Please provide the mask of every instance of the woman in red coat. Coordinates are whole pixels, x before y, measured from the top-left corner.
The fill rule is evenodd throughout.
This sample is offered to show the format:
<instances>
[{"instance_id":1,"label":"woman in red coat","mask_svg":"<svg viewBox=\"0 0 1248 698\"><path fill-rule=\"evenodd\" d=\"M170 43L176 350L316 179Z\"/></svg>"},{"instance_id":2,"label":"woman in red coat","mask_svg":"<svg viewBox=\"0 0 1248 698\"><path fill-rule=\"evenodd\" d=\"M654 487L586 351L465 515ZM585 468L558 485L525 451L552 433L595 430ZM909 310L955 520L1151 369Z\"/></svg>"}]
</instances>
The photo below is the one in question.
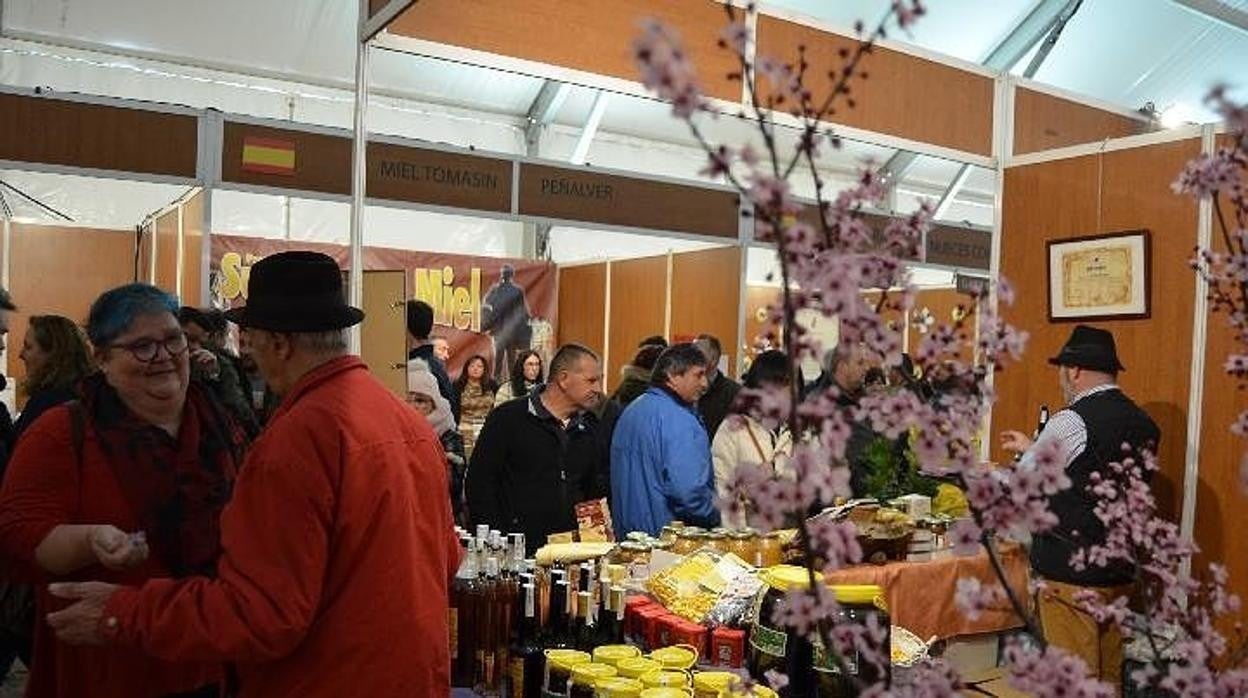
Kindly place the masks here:
<instances>
[{"instance_id":1,"label":"woman in red coat","mask_svg":"<svg viewBox=\"0 0 1248 698\"><path fill-rule=\"evenodd\" d=\"M219 516L228 498L243 445L240 430L203 389L189 383L189 346L177 318L176 299L151 285L131 284L104 293L92 306L87 328L101 371L81 384L81 399L46 412L28 429L12 458L0 494L0 552L19 563L37 581L107 579L120 584L139 584L153 577L214 575L220 549ZM168 696L215 696L223 675L220 664L174 663L151 658L138 651L114 647L74 647L58 642L42 618L69 604L51 597L43 583L39 584L35 646L26 695L30 698L162 698Z\"/></svg>"}]
</instances>

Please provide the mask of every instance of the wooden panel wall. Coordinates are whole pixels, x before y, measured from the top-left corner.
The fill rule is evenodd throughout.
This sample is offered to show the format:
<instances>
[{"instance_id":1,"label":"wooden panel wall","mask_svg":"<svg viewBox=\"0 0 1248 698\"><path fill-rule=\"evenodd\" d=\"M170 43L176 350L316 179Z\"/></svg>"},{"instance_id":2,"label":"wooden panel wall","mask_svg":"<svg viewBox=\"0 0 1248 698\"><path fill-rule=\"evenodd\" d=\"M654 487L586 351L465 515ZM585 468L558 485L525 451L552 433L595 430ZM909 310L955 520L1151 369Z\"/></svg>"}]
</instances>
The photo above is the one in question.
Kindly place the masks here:
<instances>
[{"instance_id":1,"label":"wooden panel wall","mask_svg":"<svg viewBox=\"0 0 1248 698\"><path fill-rule=\"evenodd\" d=\"M558 344L575 343L582 344L596 351L605 360L604 336L606 320L607 263L599 263L560 268L558 283L558 301L559 315Z\"/></svg>"},{"instance_id":2,"label":"wooden panel wall","mask_svg":"<svg viewBox=\"0 0 1248 698\"><path fill-rule=\"evenodd\" d=\"M730 52L716 48L722 27L728 23L721 3L710 0L629 0L584 0L575 4L550 0L471 0L420 0L389 25L389 33L635 81L640 78L631 54L631 41L638 33L640 19L657 16L680 32L692 60L696 63L703 88L709 95L735 101L741 98L741 85L725 77L738 66Z\"/></svg>"},{"instance_id":3,"label":"wooden panel wall","mask_svg":"<svg viewBox=\"0 0 1248 698\"><path fill-rule=\"evenodd\" d=\"M143 229L137 257L137 263L132 266L132 280L147 283L154 283L152 272L152 262L155 250L156 227L152 225Z\"/></svg>"},{"instance_id":4,"label":"wooden panel wall","mask_svg":"<svg viewBox=\"0 0 1248 698\"><path fill-rule=\"evenodd\" d=\"M648 336L665 334L666 285L668 260L665 256L611 262L610 336L605 378L609 391L619 384L621 367L631 361L641 340Z\"/></svg>"},{"instance_id":5,"label":"wooden panel wall","mask_svg":"<svg viewBox=\"0 0 1248 698\"><path fill-rule=\"evenodd\" d=\"M156 272L154 285L172 293L177 293L178 241L179 236L178 225L178 214L176 208L158 218L155 223Z\"/></svg>"},{"instance_id":6,"label":"wooden panel wall","mask_svg":"<svg viewBox=\"0 0 1248 698\"><path fill-rule=\"evenodd\" d=\"M711 334L720 340L727 362L728 374L735 378L739 372L738 361L743 349L737 346L738 319L741 313L740 302L741 266L744 262L744 249L734 246L673 255L671 310L671 332L673 336L686 335Z\"/></svg>"},{"instance_id":7,"label":"wooden panel wall","mask_svg":"<svg viewBox=\"0 0 1248 698\"><path fill-rule=\"evenodd\" d=\"M1050 324L1047 319L1047 299L1046 241L1119 230L1150 228L1153 242L1152 314L1150 319L1094 323L1113 332L1126 372L1119 376L1122 388L1154 418L1161 429L1160 472L1155 488L1165 513L1176 515L1183 487L1194 287L1194 277L1186 263L1196 242L1197 207L1189 198L1175 196L1169 186L1186 161L1199 152L1199 141L1192 140L1006 169L1001 272L1016 288L1018 302L1004 317L1031 335L1024 361L998 374L993 430L1032 429L1041 403L1053 408L1063 405L1055 371L1045 359L1056 354L1070 333L1074 323ZM1004 459L993 434L993 458Z\"/></svg>"},{"instance_id":8,"label":"wooden panel wall","mask_svg":"<svg viewBox=\"0 0 1248 698\"><path fill-rule=\"evenodd\" d=\"M1237 388L1223 369L1228 353L1243 353L1244 346L1236 341L1225 314L1211 314L1209 318L1202 411L1195 539L1203 554L1193 571L1205 570L1208 562L1217 561L1227 566L1231 580L1231 590L1243 599L1248 597L1248 559L1239 533L1248 528L1248 502L1239 479L1239 466L1248 445L1248 441L1233 435L1228 429L1239 414L1248 408L1248 391ZM1226 247L1215 219L1213 236L1214 250L1225 251Z\"/></svg>"},{"instance_id":9,"label":"wooden panel wall","mask_svg":"<svg viewBox=\"0 0 1248 698\"><path fill-rule=\"evenodd\" d=\"M991 154L994 83L992 78L878 46L859 66L868 73L868 78L854 80L851 94L857 105L852 110L842 98L838 98L839 109L829 120L837 123L983 155ZM797 47L804 45L812 74L824 76L831 70L838 74L843 61L837 53L843 49L853 50L857 42L853 39L764 15L758 21L758 55L774 57L793 64L798 60ZM818 104L824 100L832 85L831 79L826 77L811 83Z\"/></svg>"},{"instance_id":10,"label":"wooden panel wall","mask_svg":"<svg viewBox=\"0 0 1248 698\"><path fill-rule=\"evenodd\" d=\"M18 357L29 315L59 314L84 325L91 303L104 291L132 281L134 242L133 231L59 227L13 223L11 240L10 291L20 310L11 317L7 374L20 380L25 377L24 366Z\"/></svg>"},{"instance_id":11,"label":"wooden panel wall","mask_svg":"<svg viewBox=\"0 0 1248 698\"><path fill-rule=\"evenodd\" d=\"M198 306L206 305L202 287L202 256L205 242L203 229L204 213L204 196L200 192L185 202L183 209L183 259L182 282L179 294L184 304Z\"/></svg>"},{"instance_id":12,"label":"wooden panel wall","mask_svg":"<svg viewBox=\"0 0 1248 698\"><path fill-rule=\"evenodd\" d=\"M127 108L83 103L43 97L0 94L0 159L164 175L195 177L196 171L198 132L197 119L194 115L171 114Z\"/></svg>"},{"instance_id":13,"label":"wooden panel wall","mask_svg":"<svg viewBox=\"0 0 1248 698\"><path fill-rule=\"evenodd\" d=\"M1022 154L1099 141L1142 133L1147 129L1143 122L1123 115L1025 88L1020 87L1015 91L1014 154Z\"/></svg>"},{"instance_id":14,"label":"wooden panel wall","mask_svg":"<svg viewBox=\"0 0 1248 698\"><path fill-rule=\"evenodd\" d=\"M914 310L919 312L923 308L928 308L935 322L932 327L954 323L953 312L961 305L964 311L973 309L973 299L951 288L928 288L918 292L916 299ZM907 350L913 356L925 334L915 326L916 314L912 311L911 315L912 323L909 329ZM974 341L976 334L976 322L971 322L967 326L964 336L964 344L968 341ZM974 357L974 352L971 346L964 346L961 356L963 361L971 361Z\"/></svg>"}]
</instances>

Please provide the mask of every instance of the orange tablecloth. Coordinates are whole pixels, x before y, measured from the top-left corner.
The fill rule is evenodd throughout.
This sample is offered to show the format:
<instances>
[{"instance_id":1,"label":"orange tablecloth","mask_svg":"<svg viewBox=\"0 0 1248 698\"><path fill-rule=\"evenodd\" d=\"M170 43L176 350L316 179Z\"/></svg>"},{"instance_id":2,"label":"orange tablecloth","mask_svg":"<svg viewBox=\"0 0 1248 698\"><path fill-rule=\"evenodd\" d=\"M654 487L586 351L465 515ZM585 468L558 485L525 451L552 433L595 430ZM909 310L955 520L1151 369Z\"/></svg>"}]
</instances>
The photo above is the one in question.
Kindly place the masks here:
<instances>
[{"instance_id":1,"label":"orange tablecloth","mask_svg":"<svg viewBox=\"0 0 1248 698\"><path fill-rule=\"evenodd\" d=\"M997 579L986 552L981 552L978 556L964 557L952 556L931 561L890 563L885 565L862 565L837 571L827 578L830 584L859 584L878 585L884 589L892 623L911 631L925 641L934 636L942 640L958 636L999 632L1021 627L1023 623L1005 601L1001 607L986 610L975 620L971 620L955 605L954 598L958 579L975 576L986 583L996 583ZM1011 587L1028 604L1029 563L1023 548L1017 545L1002 545L1000 549L1002 563Z\"/></svg>"}]
</instances>

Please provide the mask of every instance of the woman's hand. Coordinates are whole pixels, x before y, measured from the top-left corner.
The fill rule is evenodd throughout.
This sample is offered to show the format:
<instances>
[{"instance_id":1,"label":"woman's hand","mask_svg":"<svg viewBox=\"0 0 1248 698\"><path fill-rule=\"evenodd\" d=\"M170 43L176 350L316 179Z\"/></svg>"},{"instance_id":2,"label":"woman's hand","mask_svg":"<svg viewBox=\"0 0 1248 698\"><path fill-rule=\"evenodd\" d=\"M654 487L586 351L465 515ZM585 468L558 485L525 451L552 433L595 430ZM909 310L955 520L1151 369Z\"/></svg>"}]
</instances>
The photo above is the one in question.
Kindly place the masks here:
<instances>
[{"instance_id":1,"label":"woman's hand","mask_svg":"<svg viewBox=\"0 0 1248 698\"><path fill-rule=\"evenodd\" d=\"M113 570L129 569L146 561L149 551L144 532L129 534L111 525L99 525L93 527L88 535L88 542L95 557L104 566Z\"/></svg>"}]
</instances>

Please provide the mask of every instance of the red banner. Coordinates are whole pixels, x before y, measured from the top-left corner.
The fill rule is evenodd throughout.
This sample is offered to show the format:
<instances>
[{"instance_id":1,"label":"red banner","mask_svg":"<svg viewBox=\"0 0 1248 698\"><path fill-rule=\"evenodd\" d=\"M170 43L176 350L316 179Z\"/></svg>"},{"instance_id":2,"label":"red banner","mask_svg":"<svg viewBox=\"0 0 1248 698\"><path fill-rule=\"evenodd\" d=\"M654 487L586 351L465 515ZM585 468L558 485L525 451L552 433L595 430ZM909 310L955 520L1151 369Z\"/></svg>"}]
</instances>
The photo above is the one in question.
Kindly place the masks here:
<instances>
[{"instance_id":1,"label":"red banner","mask_svg":"<svg viewBox=\"0 0 1248 698\"><path fill-rule=\"evenodd\" d=\"M403 270L406 275L406 296L427 302L435 309L435 335L446 337L452 350L447 373L456 378L465 362L474 355L485 356L497 378L503 379L510 373L510 358L523 347L537 350L547 364L555 348L557 313L556 269L553 264L528 260L481 257L374 247L364 248L364 270ZM339 245L213 234L211 238L210 280L214 307L227 308L245 305L250 266L269 254L296 249L319 251L333 257L345 271L349 249ZM507 356L502 366L496 366L497 355Z\"/></svg>"}]
</instances>

